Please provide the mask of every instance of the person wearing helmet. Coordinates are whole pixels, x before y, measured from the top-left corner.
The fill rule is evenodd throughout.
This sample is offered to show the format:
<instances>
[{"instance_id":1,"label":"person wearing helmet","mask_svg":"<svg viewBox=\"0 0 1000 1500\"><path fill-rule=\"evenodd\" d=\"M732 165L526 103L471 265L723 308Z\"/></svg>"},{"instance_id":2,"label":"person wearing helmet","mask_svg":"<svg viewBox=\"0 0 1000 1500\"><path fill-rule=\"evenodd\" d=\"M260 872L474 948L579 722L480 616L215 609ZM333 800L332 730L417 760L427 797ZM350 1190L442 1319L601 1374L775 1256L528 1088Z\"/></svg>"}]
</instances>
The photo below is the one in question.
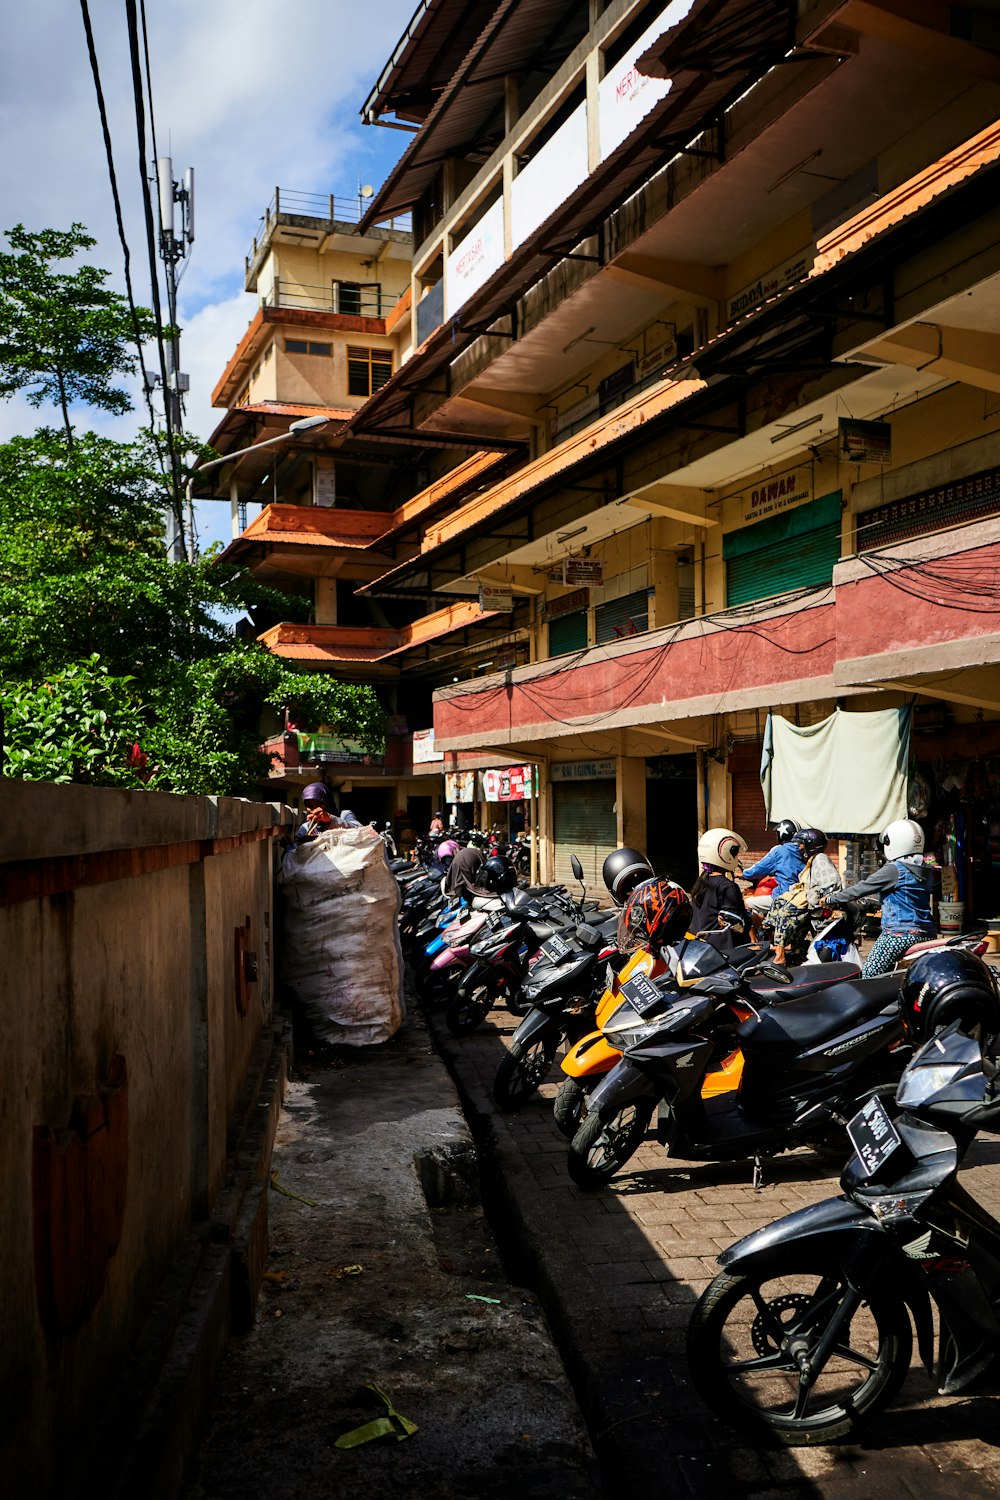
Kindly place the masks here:
<instances>
[{"instance_id":1,"label":"person wearing helmet","mask_svg":"<svg viewBox=\"0 0 1000 1500\"><path fill-rule=\"evenodd\" d=\"M602 879L616 906L622 906L627 898L638 885L654 878L656 874L646 856L634 848L622 847L607 855L602 868Z\"/></svg>"},{"instance_id":2,"label":"person wearing helmet","mask_svg":"<svg viewBox=\"0 0 1000 1500\"><path fill-rule=\"evenodd\" d=\"M692 935L706 937L722 951L731 951L749 930L750 920L742 894L734 878L740 871L742 858L747 848L745 841L733 831L725 828L708 829L700 838L697 848L700 871L691 891L690 931Z\"/></svg>"},{"instance_id":3,"label":"person wearing helmet","mask_svg":"<svg viewBox=\"0 0 1000 1500\"><path fill-rule=\"evenodd\" d=\"M758 924L769 914L772 904L800 880L806 857L794 837L800 832L800 825L793 819L781 819L775 826L779 841L756 863L743 871L743 878L753 884L767 876L774 877L774 889L768 894L746 896L746 906L752 920Z\"/></svg>"},{"instance_id":4,"label":"person wearing helmet","mask_svg":"<svg viewBox=\"0 0 1000 1500\"><path fill-rule=\"evenodd\" d=\"M839 907L846 903L871 896L880 897L882 910L881 931L863 966L862 977L872 977L891 971L901 956L912 944L935 936L935 927L931 907L936 868L924 860L924 832L913 819L902 819L889 824L878 838L887 860L880 869L839 893L828 904Z\"/></svg>"},{"instance_id":5,"label":"person wearing helmet","mask_svg":"<svg viewBox=\"0 0 1000 1500\"><path fill-rule=\"evenodd\" d=\"M440 836L444 831L444 825L441 811L435 811L429 826L429 837Z\"/></svg>"},{"instance_id":6,"label":"person wearing helmet","mask_svg":"<svg viewBox=\"0 0 1000 1500\"><path fill-rule=\"evenodd\" d=\"M626 953L643 947L655 953L679 940L687 933L692 911L690 899L682 887L667 879L652 879L638 885L627 898L619 916L617 941L618 951Z\"/></svg>"},{"instance_id":7,"label":"person wearing helmet","mask_svg":"<svg viewBox=\"0 0 1000 1500\"><path fill-rule=\"evenodd\" d=\"M443 891L447 897L459 897L464 896L470 899L477 896L487 896L491 893L476 882L483 865L483 857L480 851L474 847L469 846L459 849L452 859L444 880Z\"/></svg>"},{"instance_id":8,"label":"person wearing helmet","mask_svg":"<svg viewBox=\"0 0 1000 1500\"><path fill-rule=\"evenodd\" d=\"M340 820L330 809L330 790L324 783L314 783L306 786L303 791L302 800L305 816L294 836L294 844L299 845L312 841L319 834L342 826Z\"/></svg>"},{"instance_id":9,"label":"person wearing helmet","mask_svg":"<svg viewBox=\"0 0 1000 1500\"><path fill-rule=\"evenodd\" d=\"M810 913L829 903L829 897L841 889L841 880L836 867L825 853L827 842L826 834L814 827L797 831L792 840L799 848L805 860L799 880L782 895L774 898L771 907L762 924L762 930L771 934L775 949L775 962L785 964L789 950L798 950L808 932Z\"/></svg>"},{"instance_id":10,"label":"person wearing helmet","mask_svg":"<svg viewBox=\"0 0 1000 1500\"><path fill-rule=\"evenodd\" d=\"M955 1021L966 1034L978 1036L981 1045L992 1048L1000 1030L1000 997L996 974L975 954L965 949L945 948L923 954L910 966L899 995L900 1018L912 1046L917 1047Z\"/></svg>"}]
</instances>

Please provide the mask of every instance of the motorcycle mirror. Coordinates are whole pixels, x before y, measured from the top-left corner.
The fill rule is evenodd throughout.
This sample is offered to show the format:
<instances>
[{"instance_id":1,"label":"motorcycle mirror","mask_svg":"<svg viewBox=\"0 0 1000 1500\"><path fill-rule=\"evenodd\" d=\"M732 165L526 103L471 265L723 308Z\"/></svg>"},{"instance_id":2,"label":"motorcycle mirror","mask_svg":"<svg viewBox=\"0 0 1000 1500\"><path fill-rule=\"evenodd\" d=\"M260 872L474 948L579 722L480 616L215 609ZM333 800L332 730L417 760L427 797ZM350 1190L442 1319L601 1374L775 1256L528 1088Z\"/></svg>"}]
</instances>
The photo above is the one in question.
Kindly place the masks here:
<instances>
[{"instance_id":1,"label":"motorcycle mirror","mask_svg":"<svg viewBox=\"0 0 1000 1500\"><path fill-rule=\"evenodd\" d=\"M578 857L575 853L571 855L571 868L575 878L579 881L583 881L584 876L583 867Z\"/></svg>"}]
</instances>

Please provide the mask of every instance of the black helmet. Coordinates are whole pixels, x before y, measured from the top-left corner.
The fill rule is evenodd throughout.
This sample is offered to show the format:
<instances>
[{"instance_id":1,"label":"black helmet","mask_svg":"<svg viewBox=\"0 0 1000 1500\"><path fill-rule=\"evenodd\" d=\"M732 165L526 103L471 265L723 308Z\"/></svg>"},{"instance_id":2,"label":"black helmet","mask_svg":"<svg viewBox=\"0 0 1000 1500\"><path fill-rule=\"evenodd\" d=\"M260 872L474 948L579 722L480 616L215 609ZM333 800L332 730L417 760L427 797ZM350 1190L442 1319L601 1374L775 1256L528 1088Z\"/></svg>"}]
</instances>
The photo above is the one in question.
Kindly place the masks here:
<instances>
[{"instance_id":1,"label":"black helmet","mask_svg":"<svg viewBox=\"0 0 1000 1500\"><path fill-rule=\"evenodd\" d=\"M494 855L487 859L477 877L478 883L485 889L498 894L514 889L516 885L516 875L508 861L498 855Z\"/></svg>"},{"instance_id":2,"label":"black helmet","mask_svg":"<svg viewBox=\"0 0 1000 1500\"><path fill-rule=\"evenodd\" d=\"M804 854L810 855L824 851L828 842L826 834L817 828L804 828L795 835L793 840L802 850Z\"/></svg>"},{"instance_id":3,"label":"black helmet","mask_svg":"<svg viewBox=\"0 0 1000 1500\"><path fill-rule=\"evenodd\" d=\"M972 1034L978 1027L981 1040L996 1037L1000 1030L1000 998L994 973L976 954L964 948L943 948L923 954L910 967L899 996L899 1006L902 1023L913 1045L918 1046L956 1020L962 1030Z\"/></svg>"},{"instance_id":4,"label":"black helmet","mask_svg":"<svg viewBox=\"0 0 1000 1500\"><path fill-rule=\"evenodd\" d=\"M794 819L784 818L777 821L774 826L779 843L783 844L792 840L800 831L800 826Z\"/></svg>"},{"instance_id":5,"label":"black helmet","mask_svg":"<svg viewBox=\"0 0 1000 1500\"><path fill-rule=\"evenodd\" d=\"M617 905L621 905L636 886L654 877L654 870L646 857L634 848L624 847L615 850L605 858L602 869L602 880Z\"/></svg>"}]
</instances>

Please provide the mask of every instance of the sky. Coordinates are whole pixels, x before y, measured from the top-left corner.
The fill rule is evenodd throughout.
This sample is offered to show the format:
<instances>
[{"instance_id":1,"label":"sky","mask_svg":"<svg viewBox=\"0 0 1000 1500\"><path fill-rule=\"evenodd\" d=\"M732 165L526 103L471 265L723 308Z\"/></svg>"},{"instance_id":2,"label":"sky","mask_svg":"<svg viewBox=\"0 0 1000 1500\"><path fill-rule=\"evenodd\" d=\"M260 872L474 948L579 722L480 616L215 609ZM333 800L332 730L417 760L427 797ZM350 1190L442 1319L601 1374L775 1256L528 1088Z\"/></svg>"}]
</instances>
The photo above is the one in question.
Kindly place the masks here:
<instances>
[{"instance_id":1,"label":"sky","mask_svg":"<svg viewBox=\"0 0 1000 1500\"><path fill-rule=\"evenodd\" d=\"M378 186L408 141L405 132L362 125L358 112L416 7L416 0L378 0L369 8L348 0L146 0L157 153L172 158L175 180L190 166L195 170L195 240L179 286L182 368L190 377L185 429L206 440L223 415L209 404L211 391L256 309L256 296L243 290L244 258L275 188L353 198L360 181ZM81 11L75 0L33 0L32 5L7 6L0 66L0 133L7 149L0 156L0 231L20 222L30 229L63 228L81 221L98 242L91 259L111 272L113 286L124 291L123 261ZM128 242L135 301L149 307L151 297L126 17L123 0L89 0ZM0 404L0 441L59 419L16 398ZM127 441L142 417L138 409L129 419L85 411L74 414L78 424ZM198 508L197 524L202 545L230 538L229 504ZM148 351L147 366L156 366L155 350Z\"/></svg>"}]
</instances>

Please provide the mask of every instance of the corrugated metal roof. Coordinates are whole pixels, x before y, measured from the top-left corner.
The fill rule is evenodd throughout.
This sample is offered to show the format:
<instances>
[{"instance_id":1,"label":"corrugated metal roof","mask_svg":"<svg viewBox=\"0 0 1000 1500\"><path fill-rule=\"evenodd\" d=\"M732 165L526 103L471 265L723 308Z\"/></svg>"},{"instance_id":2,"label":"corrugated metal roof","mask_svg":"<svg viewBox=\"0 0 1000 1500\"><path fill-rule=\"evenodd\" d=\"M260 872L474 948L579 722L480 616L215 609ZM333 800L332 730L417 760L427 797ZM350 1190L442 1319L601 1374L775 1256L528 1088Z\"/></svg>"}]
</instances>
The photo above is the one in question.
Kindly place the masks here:
<instances>
[{"instance_id":1,"label":"corrugated metal roof","mask_svg":"<svg viewBox=\"0 0 1000 1500\"><path fill-rule=\"evenodd\" d=\"M497 0L422 0L360 112L366 123L377 123L381 116L390 113L407 120L425 120L451 76L456 55L461 56L469 49L495 9Z\"/></svg>"},{"instance_id":2,"label":"corrugated metal roof","mask_svg":"<svg viewBox=\"0 0 1000 1500\"><path fill-rule=\"evenodd\" d=\"M410 423L410 391L426 382L515 304L518 297L591 233L639 187L703 130L786 52L793 35L794 0L704 0L695 15L665 35L675 56L687 45L690 25L691 67L678 66L672 90L647 114L642 127L618 147L550 216L466 303L458 315L435 331L416 354L357 413L351 424L353 432ZM722 39L718 56L712 51L712 27L720 27ZM759 20L755 30L750 23L751 11ZM495 27L503 17L503 9L493 18ZM732 19L734 32L723 24Z\"/></svg>"}]
</instances>

